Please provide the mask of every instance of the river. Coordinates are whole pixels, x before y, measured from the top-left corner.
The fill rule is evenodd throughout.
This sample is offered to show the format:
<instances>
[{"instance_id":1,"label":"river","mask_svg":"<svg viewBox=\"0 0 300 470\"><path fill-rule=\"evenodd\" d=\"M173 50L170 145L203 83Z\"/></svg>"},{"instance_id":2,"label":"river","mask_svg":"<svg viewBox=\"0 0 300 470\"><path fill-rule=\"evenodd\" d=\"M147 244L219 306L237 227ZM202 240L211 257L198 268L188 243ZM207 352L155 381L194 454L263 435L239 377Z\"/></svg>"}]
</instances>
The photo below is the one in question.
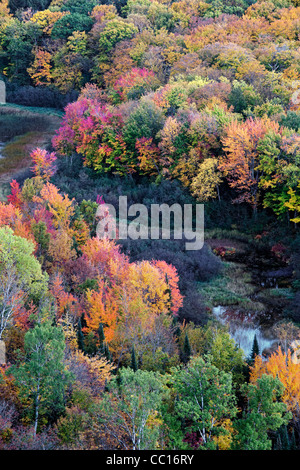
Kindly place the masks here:
<instances>
[{"instance_id":1,"label":"river","mask_svg":"<svg viewBox=\"0 0 300 470\"><path fill-rule=\"evenodd\" d=\"M212 310L214 317L222 324L227 326L230 335L236 343L244 352L246 358L250 357L252 350L255 335L257 340L260 355L266 356L278 346L278 338L274 337L274 326L279 322L284 320L283 312L289 301L280 295L280 288L290 289L293 272L293 266L284 259L278 258L271 253L269 249L256 249L251 248L245 249L243 253L237 253L234 259L228 259L225 261L237 264L242 263L241 265L245 271L251 273L251 279L248 284L253 287L252 291L249 295L249 299L255 303L248 309L238 305L231 306L219 305L215 306ZM257 301L262 307L261 310L253 308ZM273 295L277 291L279 295Z\"/></svg>"},{"instance_id":2,"label":"river","mask_svg":"<svg viewBox=\"0 0 300 470\"><path fill-rule=\"evenodd\" d=\"M256 336L259 348L259 352L261 355L264 351L269 349L276 341L276 339L271 337L266 337L266 336L258 324L253 323L253 319L251 315L243 314L242 316L237 312L233 311L227 307L221 306L213 307L213 313L220 322L228 327L228 331L230 335L241 349L243 350L246 358L250 356L255 336Z\"/></svg>"}]
</instances>

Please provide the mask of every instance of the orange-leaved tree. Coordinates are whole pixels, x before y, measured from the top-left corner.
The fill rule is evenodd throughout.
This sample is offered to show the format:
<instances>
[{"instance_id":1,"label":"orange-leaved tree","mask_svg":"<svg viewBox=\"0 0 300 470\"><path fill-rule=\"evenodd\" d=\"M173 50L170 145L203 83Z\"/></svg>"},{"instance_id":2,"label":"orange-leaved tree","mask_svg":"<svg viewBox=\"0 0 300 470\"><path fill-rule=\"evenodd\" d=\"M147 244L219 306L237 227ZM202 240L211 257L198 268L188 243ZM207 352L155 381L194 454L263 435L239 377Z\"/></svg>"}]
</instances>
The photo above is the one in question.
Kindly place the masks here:
<instances>
[{"instance_id":1,"label":"orange-leaved tree","mask_svg":"<svg viewBox=\"0 0 300 470\"><path fill-rule=\"evenodd\" d=\"M59 193L59 189L51 183L47 182L43 187L40 192L40 197L36 196L33 199L34 202L43 203L41 204L46 205L49 211L53 216L53 220L54 226L58 229L64 230L68 230L70 225L70 219L74 213L73 200L69 199L68 195L63 195Z\"/></svg>"},{"instance_id":2,"label":"orange-leaved tree","mask_svg":"<svg viewBox=\"0 0 300 470\"><path fill-rule=\"evenodd\" d=\"M224 150L225 154L220 158L219 168L227 179L230 187L237 191L238 195L234 202L248 202L256 212L259 201L259 184L261 173L258 167L259 163L259 151L258 147L261 140L267 132L273 131L278 133L279 129L279 124L273 120L265 117L263 118L248 118L245 122L233 121L225 128L225 135L222 140Z\"/></svg>"},{"instance_id":3,"label":"orange-leaved tree","mask_svg":"<svg viewBox=\"0 0 300 470\"><path fill-rule=\"evenodd\" d=\"M86 327L85 331L89 332L92 331L97 332L101 323L103 326L103 330L107 343L111 342L114 337L118 317L119 307L114 288L109 288L104 281L98 281L98 290L94 290L88 289L86 293L87 306L88 306L85 316Z\"/></svg>"},{"instance_id":4,"label":"orange-leaved tree","mask_svg":"<svg viewBox=\"0 0 300 470\"><path fill-rule=\"evenodd\" d=\"M85 259L87 259L96 270L99 277L104 280L109 280L111 285L115 284L118 285L122 284L128 276L128 271L129 263L128 259L124 254L120 252L120 248L114 241L107 238L102 238L94 237L89 239L88 239L85 245L81 247L81 250Z\"/></svg>"},{"instance_id":5,"label":"orange-leaved tree","mask_svg":"<svg viewBox=\"0 0 300 470\"><path fill-rule=\"evenodd\" d=\"M56 160L56 156L54 152L47 152L45 149L37 148L30 154L30 156L33 164L32 169L36 177L40 177L44 180L48 181L54 174L56 170L55 162Z\"/></svg>"},{"instance_id":6,"label":"orange-leaved tree","mask_svg":"<svg viewBox=\"0 0 300 470\"><path fill-rule=\"evenodd\" d=\"M173 265L169 264L162 260L156 260L151 263L158 269L161 274L162 281L166 282L169 288L170 298L170 309L173 315L177 315L179 310L183 304L183 297L181 294L178 286L179 278L176 268Z\"/></svg>"},{"instance_id":7,"label":"orange-leaved tree","mask_svg":"<svg viewBox=\"0 0 300 470\"><path fill-rule=\"evenodd\" d=\"M261 356L256 356L254 364L251 368L250 381L254 383L264 374L268 374L278 378L284 386L284 390L282 399L286 404L289 410L295 415L299 416L300 412L299 404L300 400L300 366L293 361L291 352L289 349L287 353L282 352L280 346L275 352L270 355L266 361L263 360Z\"/></svg>"},{"instance_id":8,"label":"orange-leaved tree","mask_svg":"<svg viewBox=\"0 0 300 470\"><path fill-rule=\"evenodd\" d=\"M27 69L28 73L36 86L45 86L50 85L52 80L51 69L51 61L52 57L50 53L45 50L41 48L37 48L33 50L34 58L32 65Z\"/></svg>"},{"instance_id":9,"label":"orange-leaved tree","mask_svg":"<svg viewBox=\"0 0 300 470\"><path fill-rule=\"evenodd\" d=\"M61 273L56 273L53 277L50 284L50 293L54 296L57 310L56 316L58 320L63 314L68 312L75 318L79 316L80 312L78 299L72 294L66 291L63 284L63 279Z\"/></svg>"}]
</instances>

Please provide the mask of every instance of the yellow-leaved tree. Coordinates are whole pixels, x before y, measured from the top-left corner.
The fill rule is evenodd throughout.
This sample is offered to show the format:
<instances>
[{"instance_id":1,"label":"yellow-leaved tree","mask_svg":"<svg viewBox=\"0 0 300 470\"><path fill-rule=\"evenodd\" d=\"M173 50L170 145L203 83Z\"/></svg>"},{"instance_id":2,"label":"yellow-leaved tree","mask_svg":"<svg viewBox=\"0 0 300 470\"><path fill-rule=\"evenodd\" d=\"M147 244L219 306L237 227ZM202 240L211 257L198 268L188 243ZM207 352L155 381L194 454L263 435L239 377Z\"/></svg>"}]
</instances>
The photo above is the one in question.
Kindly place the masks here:
<instances>
[{"instance_id":1,"label":"yellow-leaved tree","mask_svg":"<svg viewBox=\"0 0 300 470\"><path fill-rule=\"evenodd\" d=\"M218 160L215 158L206 158L200 165L197 174L193 179L191 185L192 194L196 197L198 201L205 202L211 199L218 197L220 201L219 186L222 180L222 176L220 171L218 169Z\"/></svg>"},{"instance_id":2,"label":"yellow-leaved tree","mask_svg":"<svg viewBox=\"0 0 300 470\"><path fill-rule=\"evenodd\" d=\"M295 364L292 359L291 351L289 349L287 353L282 352L280 346L277 351L271 354L267 361L263 361L262 356L256 356L256 357L253 367L251 368L250 381L254 383L265 374L272 375L273 377L277 377L284 386L284 390L282 400L287 406L289 411L291 411L295 417L295 415L299 417L300 383L300 369L299 364Z\"/></svg>"}]
</instances>

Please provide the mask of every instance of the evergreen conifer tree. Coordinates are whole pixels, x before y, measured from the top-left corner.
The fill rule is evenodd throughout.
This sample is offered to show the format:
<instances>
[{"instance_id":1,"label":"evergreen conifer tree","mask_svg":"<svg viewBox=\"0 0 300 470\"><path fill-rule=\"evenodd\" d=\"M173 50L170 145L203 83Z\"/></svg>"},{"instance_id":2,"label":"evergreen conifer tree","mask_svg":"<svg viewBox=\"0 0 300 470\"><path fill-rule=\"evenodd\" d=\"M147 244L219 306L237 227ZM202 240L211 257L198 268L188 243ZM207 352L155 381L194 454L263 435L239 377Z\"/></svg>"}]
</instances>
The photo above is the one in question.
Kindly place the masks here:
<instances>
[{"instance_id":1,"label":"evergreen conifer tree","mask_svg":"<svg viewBox=\"0 0 300 470\"><path fill-rule=\"evenodd\" d=\"M255 359L256 356L259 355L259 347L257 338L256 333L254 337L251 353L250 356L250 362L253 363Z\"/></svg>"},{"instance_id":2,"label":"evergreen conifer tree","mask_svg":"<svg viewBox=\"0 0 300 470\"><path fill-rule=\"evenodd\" d=\"M183 351L184 353L184 362L188 362L190 358L191 354L191 349L189 339L187 333L185 336Z\"/></svg>"},{"instance_id":3,"label":"evergreen conifer tree","mask_svg":"<svg viewBox=\"0 0 300 470\"><path fill-rule=\"evenodd\" d=\"M105 341L104 346L104 355L108 361L111 361L112 360L111 353L110 353L108 344Z\"/></svg>"}]
</instances>

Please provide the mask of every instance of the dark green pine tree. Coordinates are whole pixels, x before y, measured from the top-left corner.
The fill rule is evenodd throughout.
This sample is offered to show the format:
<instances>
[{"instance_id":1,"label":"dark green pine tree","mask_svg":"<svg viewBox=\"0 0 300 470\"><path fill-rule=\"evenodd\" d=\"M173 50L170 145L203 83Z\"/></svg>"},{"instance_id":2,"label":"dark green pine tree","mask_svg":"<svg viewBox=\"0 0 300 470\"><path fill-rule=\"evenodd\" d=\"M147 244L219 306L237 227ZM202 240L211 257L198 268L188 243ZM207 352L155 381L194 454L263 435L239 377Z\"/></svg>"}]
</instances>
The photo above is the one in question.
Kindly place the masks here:
<instances>
[{"instance_id":1,"label":"dark green pine tree","mask_svg":"<svg viewBox=\"0 0 300 470\"><path fill-rule=\"evenodd\" d=\"M250 362L253 363L255 359L256 356L259 355L259 347L257 338L256 333L254 337L251 353L250 356Z\"/></svg>"},{"instance_id":2,"label":"dark green pine tree","mask_svg":"<svg viewBox=\"0 0 300 470\"><path fill-rule=\"evenodd\" d=\"M104 355L107 360L107 361L111 361L112 359L111 354L109 350L109 348L106 342L104 344Z\"/></svg>"},{"instance_id":3,"label":"dark green pine tree","mask_svg":"<svg viewBox=\"0 0 300 470\"><path fill-rule=\"evenodd\" d=\"M297 446L296 441L294 429L292 428L291 432L290 443L290 448L288 449L293 450L297 450Z\"/></svg>"},{"instance_id":4,"label":"dark green pine tree","mask_svg":"<svg viewBox=\"0 0 300 470\"><path fill-rule=\"evenodd\" d=\"M136 357L134 345L133 345L131 353L131 367L135 373L138 369L138 365Z\"/></svg>"},{"instance_id":5,"label":"dark green pine tree","mask_svg":"<svg viewBox=\"0 0 300 470\"><path fill-rule=\"evenodd\" d=\"M105 379L104 392L108 392L109 390L107 379Z\"/></svg>"},{"instance_id":6,"label":"dark green pine tree","mask_svg":"<svg viewBox=\"0 0 300 470\"><path fill-rule=\"evenodd\" d=\"M275 446L274 445L275 450L295 450L296 448L295 437L293 428L290 434L289 433L286 425L283 425L277 432L277 437L276 441Z\"/></svg>"},{"instance_id":7,"label":"dark green pine tree","mask_svg":"<svg viewBox=\"0 0 300 470\"><path fill-rule=\"evenodd\" d=\"M187 334L186 333L185 337L183 349L184 357L184 362L188 362L190 358L191 354L191 349L189 339Z\"/></svg>"}]
</instances>

